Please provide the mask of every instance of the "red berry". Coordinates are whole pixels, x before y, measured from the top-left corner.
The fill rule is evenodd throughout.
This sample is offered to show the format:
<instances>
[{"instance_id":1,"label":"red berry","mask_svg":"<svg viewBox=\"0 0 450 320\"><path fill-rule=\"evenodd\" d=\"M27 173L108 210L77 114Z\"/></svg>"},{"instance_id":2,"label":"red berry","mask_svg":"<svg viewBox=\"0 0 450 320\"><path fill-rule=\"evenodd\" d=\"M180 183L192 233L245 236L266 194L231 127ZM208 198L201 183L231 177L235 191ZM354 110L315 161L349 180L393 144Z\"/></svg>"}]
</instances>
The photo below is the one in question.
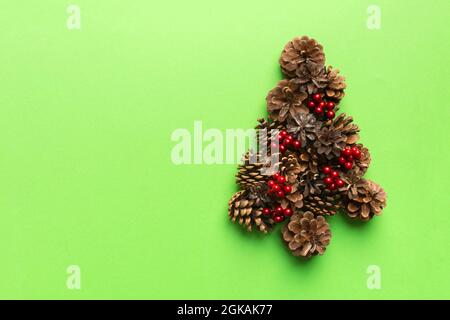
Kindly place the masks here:
<instances>
[{"instance_id":1,"label":"red berry","mask_svg":"<svg viewBox=\"0 0 450 320\"><path fill-rule=\"evenodd\" d=\"M277 178L281 175L279 174L281 173L277 172L273 174L273 178L275 179L279 179Z\"/></svg>"},{"instance_id":2,"label":"red berry","mask_svg":"<svg viewBox=\"0 0 450 320\"><path fill-rule=\"evenodd\" d=\"M341 156L341 157L338 158L338 162L342 165L343 165L347 162L345 158Z\"/></svg>"},{"instance_id":3,"label":"red berry","mask_svg":"<svg viewBox=\"0 0 450 320\"><path fill-rule=\"evenodd\" d=\"M270 215L272 213L270 209L268 208L263 208L262 212L264 216L265 215Z\"/></svg>"},{"instance_id":4,"label":"red berry","mask_svg":"<svg viewBox=\"0 0 450 320\"><path fill-rule=\"evenodd\" d=\"M330 177L325 177L324 180L323 180L326 185L331 185L333 183L333 179Z\"/></svg>"},{"instance_id":5,"label":"red berry","mask_svg":"<svg viewBox=\"0 0 450 320\"><path fill-rule=\"evenodd\" d=\"M276 215L274 218L275 223L279 223L283 221L284 221L284 216L280 215Z\"/></svg>"},{"instance_id":6,"label":"red berry","mask_svg":"<svg viewBox=\"0 0 450 320\"><path fill-rule=\"evenodd\" d=\"M294 140L293 136L291 135L286 135L286 139Z\"/></svg>"},{"instance_id":7,"label":"red berry","mask_svg":"<svg viewBox=\"0 0 450 320\"><path fill-rule=\"evenodd\" d=\"M352 154L354 158L359 159L361 156L361 152L357 147L353 147L352 150Z\"/></svg>"},{"instance_id":8,"label":"red berry","mask_svg":"<svg viewBox=\"0 0 450 320\"><path fill-rule=\"evenodd\" d=\"M293 140L286 137L283 142L284 147L285 146L289 146L288 145L292 144L292 142Z\"/></svg>"},{"instance_id":9,"label":"red berry","mask_svg":"<svg viewBox=\"0 0 450 320\"><path fill-rule=\"evenodd\" d=\"M275 186L275 181L273 180L269 180L268 183L267 183L270 188L273 188L274 184Z\"/></svg>"},{"instance_id":10,"label":"red berry","mask_svg":"<svg viewBox=\"0 0 450 320\"><path fill-rule=\"evenodd\" d=\"M280 145L279 147L279 151L282 153L284 153L287 149L285 145Z\"/></svg>"},{"instance_id":11,"label":"red berry","mask_svg":"<svg viewBox=\"0 0 450 320\"><path fill-rule=\"evenodd\" d=\"M298 140L293 140L292 143L292 145L294 149L298 149L301 148L301 142Z\"/></svg>"},{"instance_id":12,"label":"red berry","mask_svg":"<svg viewBox=\"0 0 450 320\"><path fill-rule=\"evenodd\" d=\"M289 208L285 208L287 209L284 209L284 215L289 217L292 216L293 212L293 210Z\"/></svg>"},{"instance_id":13,"label":"red berry","mask_svg":"<svg viewBox=\"0 0 450 320\"><path fill-rule=\"evenodd\" d=\"M276 214L280 214L283 213L284 209L280 206L277 206L274 211Z\"/></svg>"},{"instance_id":14,"label":"red berry","mask_svg":"<svg viewBox=\"0 0 450 320\"><path fill-rule=\"evenodd\" d=\"M333 111L328 111L326 114L327 118L329 119L333 119L335 116L335 112Z\"/></svg>"},{"instance_id":15,"label":"red berry","mask_svg":"<svg viewBox=\"0 0 450 320\"><path fill-rule=\"evenodd\" d=\"M321 100L321 98L320 94L314 94L312 98L313 98L313 100L317 102Z\"/></svg>"},{"instance_id":16,"label":"red berry","mask_svg":"<svg viewBox=\"0 0 450 320\"><path fill-rule=\"evenodd\" d=\"M318 115L322 114L323 110L323 108L319 106L314 109L314 113L316 113Z\"/></svg>"},{"instance_id":17,"label":"red berry","mask_svg":"<svg viewBox=\"0 0 450 320\"><path fill-rule=\"evenodd\" d=\"M322 101L319 103L319 106L323 108L323 109L326 108L326 104L327 106L326 102Z\"/></svg>"},{"instance_id":18,"label":"red berry","mask_svg":"<svg viewBox=\"0 0 450 320\"><path fill-rule=\"evenodd\" d=\"M288 134L286 130L281 130L279 134L281 137L284 137Z\"/></svg>"},{"instance_id":19,"label":"red berry","mask_svg":"<svg viewBox=\"0 0 450 320\"><path fill-rule=\"evenodd\" d=\"M337 179L336 182L335 181L337 187L339 187L339 188L344 186L344 181L341 179Z\"/></svg>"},{"instance_id":20,"label":"red berry","mask_svg":"<svg viewBox=\"0 0 450 320\"><path fill-rule=\"evenodd\" d=\"M332 171L331 174L330 174L332 178L338 178L339 177L339 173L336 171Z\"/></svg>"},{"instance_id":21,"label":"red berry","mask_svg":"<svg viewBox=\"0 0 450 320\"><path fill-rule=\"evenodd\" d=\"M280 192L279 190L276 194L278 198L284 198L285 197L285 193L284 192L280 190Z\"/></svg>"},{"instance_id":22,"label":"red berry","mask_svg":"<svg viewBox=\"0 0 450 320\"><path fill-rule=\"evenodd\" d=\"M313 101L309 101L307 105L309 107L307 108L313 109L311 108L315 108L315 103Z\"/></svg>"},{"instance_id":23,"label":"red berry","mask_svg":"<svg viewBox=\"0 0 450 320\"><path fill-rule=\"evenodd\" d=\"M287 193L291 193L292 191L292 187L289 185L285 185L283 188L284 192Z\"/></svg>"},{"instance_id":24,"label":"red berry","mask_svg":"<svg viewBox=\"0 0 450 320\"><path fill-rule=\"evenodd\" d=\"M327 189L331 190L331 191L336 189L336 184L333 183L327 187L329 188Z\"/></svg>"},{"instance_id":25,"label":"red berry","mask_svg":"<svg viewBox=\"0 0 450 320\"><path fill-rule=\"evenodd\" d=\"M349 162L353 162L354 158L351 154L350 156L347 157L347 161Z\"/></svg>"},{"instance_id":26,"label":"red berry","mask_svg":"<svg viewBox=\"0 0 450 320\"><path fill-rule=\"evenodd\" d=\"M276 192L281 191L281 187L277 184L275 184L272 188L273 191Z\"/></svg>"},{"instance_id":27,"label":"red berry","mask_svg":"<svg viewBox=\"0 0 450 320\"><path fill-rule=\"evenodd\" d=\"M281 141L286 137L284 135L283 137L280 133L278 136L278 140Z\"/></svg>"},{"instance_id":28,"label":"red berry","mask_svg":"<svg viewBox=\"0 0 450 320\"><path fill-rule=\"evenodd\" d=\"M279 184L283 184L286 183L286 179L285 177L280 175L277 179L277 181Z\"/></svg>"},{"instance_id":29,"label":"red berry","mask_svg":"<svg viewBox=\"0 0 450 320\"><path fill-rule=\"evenodd\" d=\"M342 151L342 154L346 157L350 156L352 153L351 149L347 147Z\"/></svg>"},{"instance_id":30,"label":"red berry","mask_svg":"<svg viewBox=\"0 0 450 320\"><path fill-rule=\"evenodd\" d=\"M331 173L332 169L328 166L327 166L323 168L322 171L323 173L327 175Z\"/></svg>"},{"instance_id":31,"label":"red berry","mask_svg":"<svg viewBox=\"0 0 450 320\"><path fill-rule=\"evenodd\" d=\"M350 170L352 167L353 166L351 162L346 162L344 165L344 167L348 170Z\"/></svg>"},{"instance_id":32,"label":"red berry","mask_svg":"<svg viewBox=\"0 0 450 320\"><path fill-rule=\"evenodd\" d=\"M333 108L334 110L335 105L334 102L330 102L332 101L328 102L326 108L331 111Z\"/></svg>"}]
</instances>

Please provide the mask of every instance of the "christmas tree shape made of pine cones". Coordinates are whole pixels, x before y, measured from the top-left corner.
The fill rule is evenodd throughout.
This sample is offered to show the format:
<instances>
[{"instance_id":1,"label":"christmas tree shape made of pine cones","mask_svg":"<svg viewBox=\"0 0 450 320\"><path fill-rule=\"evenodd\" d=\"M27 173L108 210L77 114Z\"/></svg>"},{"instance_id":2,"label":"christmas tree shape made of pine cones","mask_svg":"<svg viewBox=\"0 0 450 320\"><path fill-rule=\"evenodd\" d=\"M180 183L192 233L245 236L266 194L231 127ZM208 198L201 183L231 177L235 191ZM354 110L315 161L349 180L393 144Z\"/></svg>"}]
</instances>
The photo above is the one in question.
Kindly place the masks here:
<instances>
[{"instance_id":1,"label":"christmas tree shape made of pine cones","mask_svg":"<svg viewBox=\"0 0 450 320\"><path fill-rule=\"evenodd\" d=\"M266 99L267 103L268 119L260 119L257 126L258 136L259 148L256 152L252 150L246 153L236 175L236 181L241 190L232 196L229 202L229 218L249 231L256 231L267 233L272 230L275 224L283 223L282 238L293 255L307 258L324 253L331 239L331 232L326 218L341 211L353 219L368 221L381 213L386 204L386 192L375 182L363 178L371 161L369 150L359 142L359 130L352 117L342 113L336 115L346 87L345 79L338 70L325 65L325 57L322 46L315 40L303 35L287 43L282 52L279 62L285 78L278 83L268 94Z\"/></svg>"}]
</instances>

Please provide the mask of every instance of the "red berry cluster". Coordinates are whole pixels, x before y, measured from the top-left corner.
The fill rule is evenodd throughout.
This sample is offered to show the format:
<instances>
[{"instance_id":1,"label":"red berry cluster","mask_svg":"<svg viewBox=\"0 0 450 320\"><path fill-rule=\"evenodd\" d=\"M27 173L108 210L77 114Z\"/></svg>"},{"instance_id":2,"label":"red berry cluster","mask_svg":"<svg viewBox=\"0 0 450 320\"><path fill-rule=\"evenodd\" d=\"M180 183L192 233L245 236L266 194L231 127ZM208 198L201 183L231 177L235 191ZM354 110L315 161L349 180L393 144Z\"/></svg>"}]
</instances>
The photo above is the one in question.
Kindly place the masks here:
<instances>
[{"instance_id":1,"label":"red berry cluster","mask_svg":"<svg viewBox=\"0 0 450 320\"><path fill-rule=\"evenodd\" d=\"M262 214L268 216L272 216L276 224L281 222L285 220L284 219L289 217L293 215L293 211L290 207L284 208L280 206L278 206L273 209L267 208L263 208Z\"/></svg>"},{"instance_id":2,"label":"red berry cluster","mask_svg":"<svg viewBox=\"0 0 450 320\"><path fill-rule=\"evenodd\" d=\"M285 197L285 195L290 193L292 192L292 188L291 186L286 184L287 181L285 176L284 176L277 172L273 175L272 179L268 181L268 184L269 188L268 193L277 197L281 199Z\"/></svg>"},{"instance_id":3,"label":"red berry cluster","mask_svg":"<svg viewBox=\"0 0 450 320\"><path fill-rule=\"evenodd\" d=\"M332 191L345 185L345 183L340 177L339 172L334 170L331 167L327 166L322 169L322 171L326 176L323 180L328 189L328 190Z\"/></svg>"},{"instance_id":4,"label":"red berry cluster","mask_svg":"<svg viewBox=\"0 0 450 320\"><path fill-rule=\"evenodd\" d=\"M311 112L313 112L318 116L323 117L326 119L333 119L335 116L335 112L333 111L335 107L335 103L331 101L326 102L322 98L320 94L314 94L311 100L307 102L307 105Z\"/></svg>"},{"instance_id":5,"label":"red berry cluster","mask_svg":"<svg viewBox=\"0 0 450 320\"><path fill-rule=\"evenodd\" d=\"M279 149L281 153L283 153L287 150L291 148L292 149L297 150L301 148L301 142L298 140L293 138L293 136L288 134L286 130L281 130L278 136L279 144Z\"/></svg>"},{"instance_id":6,"label":"red berry cluster","mask_svg":"<svg viewBox=\"0 0 450 320\"><path fill-rule=\"evenodd\" d=\"M338 159L339 164L348 170L352 169L354 160L356 159L360 159L362 155L361 150L357 147L355 146L351 148L349 147L344 148L341 153L340 157Z\"/></svg>"}]
</instances>

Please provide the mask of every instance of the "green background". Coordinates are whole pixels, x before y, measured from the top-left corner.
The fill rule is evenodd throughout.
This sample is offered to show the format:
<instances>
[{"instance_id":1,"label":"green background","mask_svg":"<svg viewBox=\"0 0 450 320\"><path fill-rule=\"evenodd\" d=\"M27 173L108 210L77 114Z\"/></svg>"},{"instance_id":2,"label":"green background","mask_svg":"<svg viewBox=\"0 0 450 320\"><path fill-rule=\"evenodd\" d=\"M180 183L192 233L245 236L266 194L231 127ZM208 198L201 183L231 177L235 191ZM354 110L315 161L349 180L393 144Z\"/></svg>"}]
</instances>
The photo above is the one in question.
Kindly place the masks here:
<instances>
[{"instance_id":1,"label":"green background","mask_svg":"<svg viewBox=\"0 0 450 320\"><path fill-rule=\"evenodd\" d=\"M33 1L2 1L0 15L0 248L0 298L261 298L290 299L330 298L450 298L449 251L449 120L450 38L449 23L450 1L374 1L382 10L381 30L369 30L366 26L368 1L261 1L158 1L75 0L81 9L81 30L66 29L68 2L57 0ZM347 78L348 90L340 109L352 115L361 129L362 142L370 148L373 160L367 176L382 185L388 193L388 206L383 215L365 225L355 224L341 215L329 219L334 237L325 255L302 263L284 249L278 230L269 236L246 233L227 221L227 201L236 189L234 183L235 165L174 165L171 161L171 134L177 127L192 130L194 119L203 121L203 128L253 128L256 118L266 115L265 96L281 77L277 60L286 41L303 33L316 38L324 45L328 63L339 68ZM66 289L66 268L73 264L81 266L82 290ZM382 269L382 289L368 290L366 268L374 263Z\"/></svg>"}]
</instances>

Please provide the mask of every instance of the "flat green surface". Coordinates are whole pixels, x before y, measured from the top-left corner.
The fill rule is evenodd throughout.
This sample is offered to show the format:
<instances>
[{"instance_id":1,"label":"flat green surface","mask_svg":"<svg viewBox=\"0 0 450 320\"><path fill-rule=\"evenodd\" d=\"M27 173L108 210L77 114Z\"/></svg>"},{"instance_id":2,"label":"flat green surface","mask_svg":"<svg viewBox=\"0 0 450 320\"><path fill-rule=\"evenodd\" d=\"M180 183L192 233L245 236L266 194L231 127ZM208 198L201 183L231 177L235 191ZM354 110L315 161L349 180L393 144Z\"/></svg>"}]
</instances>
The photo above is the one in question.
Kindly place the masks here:
<instances>
[{"instance_id":1,"label":"flat green surface","mask_svg":"<svg viewBox=\"0 0 450 320\"><path fill-rule=\"evenodd\" d=\"M376 0L382 11L381 30L369 30L366 26L368 1L260 1L159 1L77 0L81 10L81 30L69 31L66 27L68 2L55 0L33 1L2 1L0 15L0 168L0 298L257 298L294 299L327 298L450 298L449 251L449 166L450 1ZM353 116L374 159L367 176L382 185L388 193L388 206L383 215L365 225L353 224L341 215L329 219L334 237L325 255L304 263L290 256L283 246L278 231L268 236L244 233L227 221L227 201L234 191L235 165L172 165L170 153L174 144L169 137L176 128L192 129L194 120L202 120L204 128L251 128L258 117L265 116L265 96L281 77L277 61L283 45L295 35L312 35L324 45L328 61L347 77L348 91L340 109ZM79 264L82 274L82 290L66 289L66 267ZM379 265L382 273L382 290L369 290L366 285L368 265Z\"/></svg>"}]
</instances>

